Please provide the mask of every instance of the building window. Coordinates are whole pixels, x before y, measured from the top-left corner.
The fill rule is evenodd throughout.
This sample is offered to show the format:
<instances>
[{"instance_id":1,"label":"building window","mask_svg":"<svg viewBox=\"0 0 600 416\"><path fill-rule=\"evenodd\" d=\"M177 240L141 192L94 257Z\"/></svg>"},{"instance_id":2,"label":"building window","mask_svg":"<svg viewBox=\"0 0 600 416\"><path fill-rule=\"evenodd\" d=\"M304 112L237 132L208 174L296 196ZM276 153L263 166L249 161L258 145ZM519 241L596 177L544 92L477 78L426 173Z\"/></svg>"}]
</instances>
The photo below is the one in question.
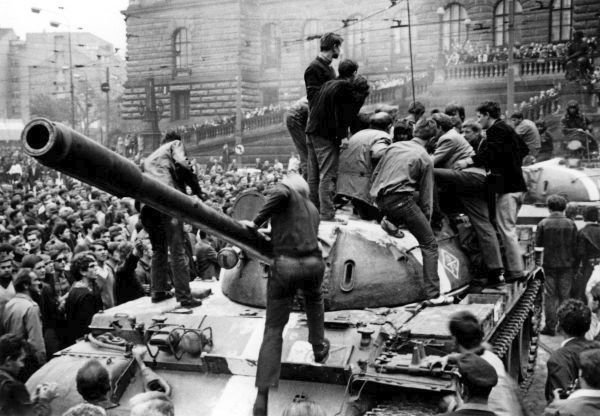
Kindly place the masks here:
<instances>
[{"instance_id":1,"label":"building window","mask_svg":"<svg viewBox=\"0 0 600 416\"><path fill-rule=\"evenodd\" d=\"M445 8L445 10L442 21L442 32L443 48L446 50L450 49L453 45L461 45L467 40L467 29L465 21L468 17L465 7L457 3L452 3Z\"/></svg>"},{"instance_id":2,"label":"building window","mask_svg":"<svg viewBox=\"0 0 600 416\"><path fill-rule=\"evenodd\" d=\"M405 3L401 3L399 6L399 12L394 16L395 24L405 27L393 28L391 35L392 40L391 45L391 67L396 69L400 68L400 63L402 59L411 57L410 56L408 25L408 18L407 9Z\"/></svg>"},{"instance_id":3,"label":"building window","mask_svg":"<svg viewBox=\"0 0 600 416\"><path fill-rule=\"evenodd\" d=\"M171 96L171 121L181 120L185 120L189 119L190 95L190 91L172 91Z\"/></svg>"},{"instance_id":4,"label":"building window","mask_svg":"<svg viewBox=\"0 0 600 416\"><path fill-rule=\"evenodd\" d=\"M266 88L262 88L262 105L264 106L277 105L279 104L279 91L278 87L264 87Z\"/></svg>"},{"instance_id":5,"label":"building window","mask_svg":"<svg viewBox=\"0 0 600 416\"><path fill-rule=\"evenodd\" d=\"M183 72L189 72L190 66L190 58L191 54L190 50L191 44L189 40L187 28L178 28L173 35L173 63L175 74Z\"/></svg>"},{"instance_id":6,"label":"building window","mask_svg":"<svg viewBox=\"0 0 600 416\"><path fill-rule=\"evenodd\" d=\"M572 6L571 0L553 0L551 9L550 30L550 41L555 42L566 41L570 40L571 30Z\"/></svg>"},{"instance_id":7,"label":"building window","mask_svg":"<svg viewBox=\"0 0 600 416\"><path fill-rule=\"evenodd\" d=\"M320 51L320 38L322 35L322 28L320 22L316 20L312 19L311 20L307 20L304 26L303 31L302 40L303 38L303 46L304 60L306 64L310 63L318 54Z\"/></svg>"},{"instance_id":8,"label":"building window","mask_svg":"<svg viewBox=\"0 0 600 416\"><path fill-rule=\"evenodd\" d=\"M495 46L503 46L508 44L509 36L510 1L502 0L496 4L494 11L494 42ZM514 44L520 44L521 40L521 32L523 12L521 2L514 0L514 10L515 14L514 27Z\"/></svg>"},{"instance_id":9,"label":"building window","mask_svg":"<svg viewBox=\"0 0 600 416\"><path fill-rule=\"evenodd\" d=\"M263 69L280 68L281 56L281 37L280 37L277 25L273 23L270 23L263 26L261 38L262 40L262 63Z\"/></svg>"},{"instance_id":10,"label":"building window","mask_svg":"<svg viewBox=\"0 0 600 416\"><path fill-rule=\"evenodd\" d=\"M353 15L347 19L347 26L344 40L345 48L345 58L354 60L356 62L360 65L364 65L366 62L365 46L368 42L366 30L366 24L363 20L363 16L359 15Z\"/></svg>"}]
</instances>

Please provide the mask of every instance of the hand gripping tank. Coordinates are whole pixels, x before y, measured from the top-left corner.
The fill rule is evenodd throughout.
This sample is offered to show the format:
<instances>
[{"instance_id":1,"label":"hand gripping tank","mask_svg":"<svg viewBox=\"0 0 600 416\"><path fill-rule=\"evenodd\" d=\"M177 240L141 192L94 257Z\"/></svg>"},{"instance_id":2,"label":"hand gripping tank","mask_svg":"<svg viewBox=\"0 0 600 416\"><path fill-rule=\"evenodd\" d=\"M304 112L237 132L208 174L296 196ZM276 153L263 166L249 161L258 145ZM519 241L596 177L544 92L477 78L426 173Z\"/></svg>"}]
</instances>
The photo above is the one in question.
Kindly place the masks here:
<instances>
[{"instance_id":1,"label":"hand gripping tank","mask_svg":"<svg viewBox=\"0 0 600 416\"><path fill-rule=\"evenodd\" d=\"M390 237L377 224L350 218L344 223L321 223L319 234L327 266L324 288L328 312L325 319L326 335L332 343L329 359L323 365L315 364L307 337L306 317L301 311L292 313L284 334L280 387L270 393L269 414L278 415L295 397L306 396L323 406L327 414L350 415L372 415L435 414L445 397L459 394L459 381L454 368L435 364L436 359L452 351L453 343L447 327L449 315L460 310L471 310L483 324L486 338L524 389L531 380L536 356L541 304L541 269L534 263L531 228L519 229L528 272L528 280L475 295L465 295L471 275L468 257L464 254L457 236L448 225L438 236L440 251L439 272L443 292L457 296L458 304L427 308L420 281L421 255L415 238L404 229L402 238ZM99 359L110 368L113 379L112 399L119 404L110 414L129 414L128 398L163 380L169 384L177 415L250 415L255 394L254 381L258 351L262 339L266 287L272 255L271 242L201 202L147 177L131 162L62 125L38 118L25 127L22 137L25 152L47 166L121 197L129 196L224 239L235 247L226 253L232 267L222 271L220 282L191 281L192 291L205 297L203 305L192 310L180 309L173 299L154 304L144 297L96 314L90 326L90 336L57 354L28 381L29 389L41 382L58 381L60 397L51 404L56 415L81 401L74 384L76 370L90 357ZM260 194L246 194L236 202L233 218L251 218L263 204ZM147 351L139 365L135 363L130 348L143 345Z\"/></svg>"}]
</instances>

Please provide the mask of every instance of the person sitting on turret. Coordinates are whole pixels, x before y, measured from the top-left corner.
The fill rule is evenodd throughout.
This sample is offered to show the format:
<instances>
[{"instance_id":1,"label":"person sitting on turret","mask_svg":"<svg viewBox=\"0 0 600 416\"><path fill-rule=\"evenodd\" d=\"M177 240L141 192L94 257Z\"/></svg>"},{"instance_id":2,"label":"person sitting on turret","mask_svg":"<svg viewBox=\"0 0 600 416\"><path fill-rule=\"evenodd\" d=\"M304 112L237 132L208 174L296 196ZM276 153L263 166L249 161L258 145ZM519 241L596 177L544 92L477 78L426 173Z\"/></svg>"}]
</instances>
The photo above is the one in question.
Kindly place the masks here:
<instances>
[{"instance_id":1,"label":"person sitting on turret","mask_svg":"<svg viewBox=\"0 0 600 416\"><path fill-rule=\"evenodd\" d=\"M425 149L428 141L435 137L437 130L436 123L430 119L423 119L416 124L414 133L415 137L409 141L397 142L387 147L373 174L373 183L370 192L371 198L375 199L377 205L390 222L396 226L403 224L415 237L419 243L423 259L423 284L426 298L433 304L442 304L446 302L446 298L440 295L438 269L438 245L430 223L433 201L433 161ZM418 202L414 201L418 193Z\"/></svg>"},{"instance_id":2,"label":"person sitting on turret","mask_svg":"<svg viewBox=\"0 0 600 416\"><path fill-rule=\"evenodd\" d=\"M372 172L387 147L391 142L389 131L392 121L391 115L384 112L374 113L370 118L370 128L358 131L350 139L347 148L341 152L337 188L337 194L350 198L355 209L360 218L367 220L381 220L381 214L374 204L369 194Z\"/></svg>"},{"instance_id":3,"label":"person sitting on turret","mask_svg":"<svg viewBox=\"0 0 600 416\"><path fill-rule=\"evenodd\" d=\"M551 159L554 153L554 139L552 135L548 130L545 121L542 119L538 119L535 123L537 128L540 135L540 147L536 162L540 162Z\"/></svg>"},{"instance_id":4,"label":"person sitting on turret","mask_svg":"<svg viewBox=\"0 0 600 416\"><path fill-rule=\"evenodd\" d=\"M271 240L273 244L274 263L267 286L267 304L265 328L257 364L256 383L258 391L253 411L254 416L267 416L269 388L278 386L281 365L282 343L282 333L288 321L294 297L298 289L302 289L304 297L310 343L313 350L315 362L324 363L329 355L329 342L324 335L324 307L321 289L325 266L318 240L319 212L309 198L308 185L300 175L291 173L273 187L266 202L253 221L242 221L250 229L255 230L270 219L271 223Z\"/></svg>"}]
</instances>

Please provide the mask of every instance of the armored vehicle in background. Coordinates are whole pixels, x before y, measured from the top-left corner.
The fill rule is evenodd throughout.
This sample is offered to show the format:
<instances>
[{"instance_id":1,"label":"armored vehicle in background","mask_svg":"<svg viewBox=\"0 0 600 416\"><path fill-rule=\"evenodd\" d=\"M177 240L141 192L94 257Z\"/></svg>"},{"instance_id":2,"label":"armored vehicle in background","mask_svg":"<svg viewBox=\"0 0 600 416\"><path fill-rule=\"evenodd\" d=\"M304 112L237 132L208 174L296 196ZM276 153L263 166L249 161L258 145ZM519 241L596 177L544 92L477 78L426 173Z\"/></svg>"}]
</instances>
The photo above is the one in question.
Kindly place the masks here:
<instances>
[{"instance_id":1,"label":"armored vehicle in background","mask_svg":"<svg viewBox=\"0 0 600 416\"><path fill-rule=\"evenodd\" d=\"M454 367L437 365L437 358L453 351L453 342L448 330L448 318L458 310L469 310L482 321L485 337L505 363L511 375L526 389L531 380L536 360L540 320L543 272L535 262L531 227L519 228L528 279L475 295L467 293L472 271L455 232L448 226L438 237L440 252L439 270L442 292L455 296L456 304L428 308L420 281L422 256L415 238L405 230L401 237L390 237L376 224L349 218L345 224L322 222L319 233L327 265L324 287L327 310L325 320L326 336L331 342L330 356L324 364L316 364L307 337L306 317L300 310L292 313L284 334L280 388L270 392L269 414L278 415L297 396L306 396L322 405L328 415L426 415L438 413L445 397L460 395L460 380ZM264 325L266 284L273 255L270 241L225 215L208 208L202 202L162 184L143 174L133 163L60 124L37 118L27 125L21 135L25 152L45 165L120 197L128 196L209 232L232 245L219 255L229 269L223 271L219 282L191 282L193 292L205 294L204 304L192 310L177 308L174 298L153 304L147 296L98 313L90 324L90 335L64 350L31 377L27 385L32 390L38 383L56 381L61 385L60 396L51 404L56 415L82 400L75 388L75 372L89 358L99 359L110 369L113 381L112 400L119 404L110 413L129 415L128 399L144 390L158 388L158 379L168 382L177 415L251 415L255 395L254 376ZM260 206L260 197L247 197L239 200L233 217L250 218ZM136 361L131 352L134 345L146 347L145 358Z\"/></svg>"}]
</instances>

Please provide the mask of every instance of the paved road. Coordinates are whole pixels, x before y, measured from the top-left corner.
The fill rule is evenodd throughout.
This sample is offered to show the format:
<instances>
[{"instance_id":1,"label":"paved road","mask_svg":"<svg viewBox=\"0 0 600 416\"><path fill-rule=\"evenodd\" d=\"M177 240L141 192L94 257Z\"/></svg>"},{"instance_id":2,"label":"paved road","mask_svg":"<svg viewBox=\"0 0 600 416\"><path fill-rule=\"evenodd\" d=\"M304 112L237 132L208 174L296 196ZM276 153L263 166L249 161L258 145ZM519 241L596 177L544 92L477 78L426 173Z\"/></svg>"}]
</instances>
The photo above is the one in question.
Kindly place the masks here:
<instances>
[{"instance_id":1,"label":"paved road","mask_svg":"<svg viewBox=\"0 0 600 416\"><path fill-rule=\"evenodd\" d=\"M549 351L553 351L560 347L560 343L562 342L562 338L557 336L553 337L541 336L541 343L538 352L538 356L535 373L534 380L527 394L523 397L523 401L526 408L530 413L530 416L539 416L543 414L543 411L546 405L546 401L544 393L545 382L547 373L546 368L546 363L550 355Z\"/></svg>"}]
</instances>

